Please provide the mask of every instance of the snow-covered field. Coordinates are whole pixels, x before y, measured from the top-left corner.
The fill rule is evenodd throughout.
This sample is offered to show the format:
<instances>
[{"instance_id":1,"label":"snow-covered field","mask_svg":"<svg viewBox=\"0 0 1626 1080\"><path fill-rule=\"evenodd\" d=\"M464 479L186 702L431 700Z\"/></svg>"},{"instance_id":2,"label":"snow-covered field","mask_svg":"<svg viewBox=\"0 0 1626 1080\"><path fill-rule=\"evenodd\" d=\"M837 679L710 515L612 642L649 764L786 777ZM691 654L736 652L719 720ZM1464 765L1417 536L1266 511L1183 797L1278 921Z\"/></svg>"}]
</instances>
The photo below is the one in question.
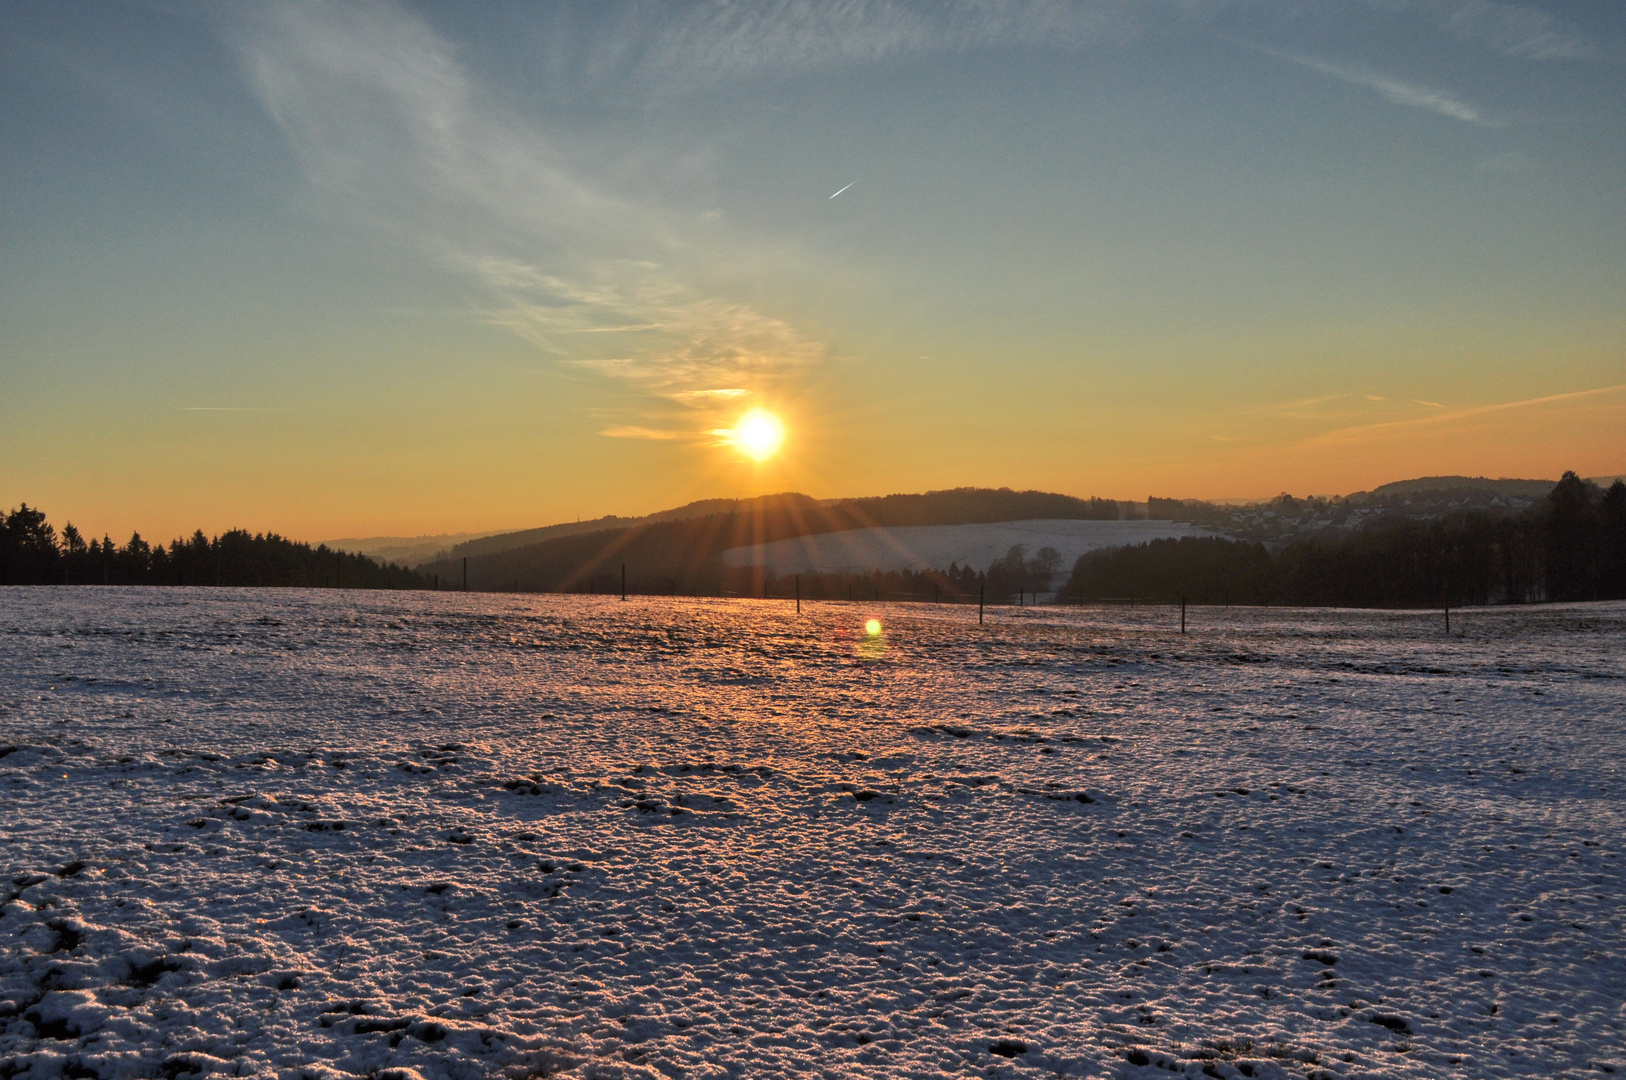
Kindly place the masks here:
<instances>
[{"instance_id":1,"label":"snow-covered field","mask_svg":"<svg viewBox=\"0 0 1626 1080\"><path fill-rule=\"evenodd\" d=\"M944 526L878 527L796 537L770 543L730 549L722 554L726 566L762 565L776 574L862 570L945 569L952 563L984 570L1019 543L1030 557L1046 546L1058 550L1063 580L1081 554L1098 549L1145 543L1154 539L1217 535L1187 524L1159 521L1042 520Z\"/></svg>"},{"instance_id":2,"label":"snow-covered field","mask_svg":"<svg viewBox=\"0 0 1626 1080\"><path fill-rule=\"evenodd\" d=\"M1622 752L1626 749L1626 605L1462 611L1447 638L1437 614L1195 609L1185 638L1168 610L1000 609L979 629L973 608L763 602L347 592L0 589L0 1077L87 1076L844 1076L1593 1077L1626 1071ZM856 629L871 614L886 625L878 640Z\"/></svg>"}]
</instances>

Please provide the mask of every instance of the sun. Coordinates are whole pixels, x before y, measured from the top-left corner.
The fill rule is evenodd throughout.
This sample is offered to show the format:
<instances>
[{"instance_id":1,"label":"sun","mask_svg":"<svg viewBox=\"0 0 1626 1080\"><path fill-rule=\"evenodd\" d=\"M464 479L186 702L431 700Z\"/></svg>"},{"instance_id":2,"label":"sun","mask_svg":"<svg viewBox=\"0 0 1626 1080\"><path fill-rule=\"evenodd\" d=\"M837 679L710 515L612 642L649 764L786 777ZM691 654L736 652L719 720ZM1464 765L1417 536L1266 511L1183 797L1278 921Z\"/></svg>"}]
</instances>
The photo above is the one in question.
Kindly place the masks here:
<instances>
[{"instance_id":1,"label":"sun","mask_svg":"<svg viewBox=\"0 0 1626 1080\"><path fill-rule=\"evenodd\" d=\"M779 451L785 439L785 427L779 418L763 409L753 409L742 416L730 433L729 441L748 456L757 461L765 461Z\"/></svg>"}]
</instances>

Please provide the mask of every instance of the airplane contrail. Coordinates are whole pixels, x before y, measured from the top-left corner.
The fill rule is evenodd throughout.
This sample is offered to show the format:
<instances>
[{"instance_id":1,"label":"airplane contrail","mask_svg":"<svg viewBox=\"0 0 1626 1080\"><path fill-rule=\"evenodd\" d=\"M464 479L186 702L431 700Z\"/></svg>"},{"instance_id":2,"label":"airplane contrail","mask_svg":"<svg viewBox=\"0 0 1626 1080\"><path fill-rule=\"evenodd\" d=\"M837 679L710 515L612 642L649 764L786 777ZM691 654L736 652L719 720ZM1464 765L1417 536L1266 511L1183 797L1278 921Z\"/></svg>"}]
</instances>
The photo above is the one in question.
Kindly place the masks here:
<instances>
[{"instance_id":1,"label":"airplane contrail","mask_svg":"<svg viewBox=\"0 0 1626 1080\"><path fill-rule=\"evenodd\" d=\"M853 186L857 182L852 182L842 188L828 198L833 199Z\"/></svg>"}]
</instances>

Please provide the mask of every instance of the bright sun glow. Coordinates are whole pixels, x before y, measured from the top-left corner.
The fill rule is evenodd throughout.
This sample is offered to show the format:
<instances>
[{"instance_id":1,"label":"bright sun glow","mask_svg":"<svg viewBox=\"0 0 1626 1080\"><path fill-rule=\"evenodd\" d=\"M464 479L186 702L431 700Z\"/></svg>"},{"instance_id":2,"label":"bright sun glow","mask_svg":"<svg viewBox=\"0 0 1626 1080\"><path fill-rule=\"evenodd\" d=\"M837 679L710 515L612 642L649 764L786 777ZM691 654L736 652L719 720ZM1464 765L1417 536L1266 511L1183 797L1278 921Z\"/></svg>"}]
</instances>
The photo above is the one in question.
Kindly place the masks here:
<instances>
[{"instance_id":1,"label":"bright sun glow","mask_svg":"<svg viewBox=\"0 0 1626 1080\"><path fill-rule=\"evenodd\" d=\"M730 441L747 455L758 461L763 461L772 456L781 448L785 437L784 425L776 416L764 410L754 409L742 416L732 431Z\"/></svg>"},{"instance_id":2,"label":"bright sun glow","mask_svg":"<svg viewBox=\"0 0 1626 1080\"><path fill-rule=\"evenodd\" d=\"M882 628L880 621L872 618L866 621L865 626L865 631L868 636L875 637L880 635Z\"/></svg>"}]
</instances>

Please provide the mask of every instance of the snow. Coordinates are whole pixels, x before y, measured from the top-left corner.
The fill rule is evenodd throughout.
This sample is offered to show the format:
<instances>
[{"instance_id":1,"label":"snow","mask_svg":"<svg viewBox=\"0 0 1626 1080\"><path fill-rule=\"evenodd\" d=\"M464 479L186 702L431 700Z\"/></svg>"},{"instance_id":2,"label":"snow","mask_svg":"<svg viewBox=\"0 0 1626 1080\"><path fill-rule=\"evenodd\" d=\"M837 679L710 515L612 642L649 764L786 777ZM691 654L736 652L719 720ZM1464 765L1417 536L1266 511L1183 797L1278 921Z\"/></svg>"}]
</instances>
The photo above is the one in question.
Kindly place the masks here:
<instances>
[{"instance_id":1,"label":"snow","mask_svg":"<svg viewBox=\"0 0 1626 1080\"><path fill-rule=\"evenodd\" d=\"M969 607L742 601L363 592L8 588L0 599L0 1076L567 1077L873 1076L1580 1077L1625 1070L1621 762L1626 706L1626 604L1455 611L1448 637L1437 614L1191 608L1184 638L1170 609L995 608L981 629ZM878 640L858 630L873 615L886 627Z\"/></svg>"},{"instance_id":2,"label":"snow","mask_svg":"<svg viewBox=\"0 0 1626 1080\"><path fill-rule=\"evenodd\" d=\"M943 526L879 527L797 537L760 545L732 548L722 554L726 566L764 566L775 574L860 570L947 569L951 563L983 570L1004 556L1014 544L1022 544L1030 558L1046 545L1059 551L1063 576L1081 555L1094 550L1143 543L1155 539L1218 535L1187 524L1159 521L1046 520Z\"/></svg>"}]
</instances>

